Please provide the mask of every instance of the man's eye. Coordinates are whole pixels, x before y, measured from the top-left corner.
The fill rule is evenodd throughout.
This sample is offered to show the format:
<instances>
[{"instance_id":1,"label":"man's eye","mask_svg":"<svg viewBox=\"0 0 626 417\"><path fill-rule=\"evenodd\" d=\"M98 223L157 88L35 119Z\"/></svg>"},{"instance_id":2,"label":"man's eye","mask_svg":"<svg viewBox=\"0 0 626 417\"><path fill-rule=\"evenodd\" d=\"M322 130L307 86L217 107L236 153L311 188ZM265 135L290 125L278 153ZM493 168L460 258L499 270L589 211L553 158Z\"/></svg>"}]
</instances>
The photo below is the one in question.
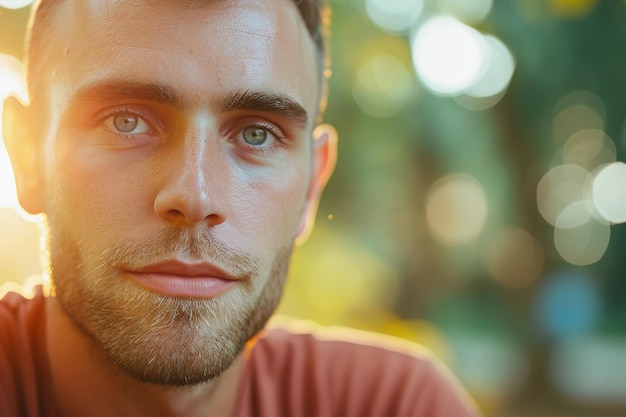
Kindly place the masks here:
<instances>
[{"instance_id":1,"label":"man's eye","mask_svg":"<svg viewBox=\"0 0 626 417\"><path fill-rule=\"evenodd\" d=\"M119 113L107 118L104 123L106 127L117 133L132 134L142 134L149 133L151 130L147 122L137 115L132 113L127 112L125 113Z\"/></svg>"},{"instance_id":2,"label":"man's eye","mask_svg":"<svg viewBox=\"0 0 626 417\"><path fill-rule=\"evenodd\" d=\"M245 128L242 132L243 138L245 142L251 145L255 146L259 146L264 144L267 140L270 134L267 129L257 126L252 126Z\"/></svg>"}]
</instances>

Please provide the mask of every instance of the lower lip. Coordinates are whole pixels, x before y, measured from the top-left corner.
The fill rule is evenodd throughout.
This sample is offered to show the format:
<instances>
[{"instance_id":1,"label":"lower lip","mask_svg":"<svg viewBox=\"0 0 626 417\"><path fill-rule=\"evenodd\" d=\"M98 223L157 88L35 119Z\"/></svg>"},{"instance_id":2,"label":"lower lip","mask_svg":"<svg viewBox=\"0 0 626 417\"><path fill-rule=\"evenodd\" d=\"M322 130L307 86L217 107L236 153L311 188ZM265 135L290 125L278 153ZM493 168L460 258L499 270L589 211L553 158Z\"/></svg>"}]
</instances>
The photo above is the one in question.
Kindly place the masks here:
<instances>
[{"instance_id":1,"label":"lower lip","mask_svg":"<svg viewBox=\"0 0 626 417\"><path fill-rule=\"evenodd\" d=\"M182 298L213 298L221 295L230 289L235 285L235 281L211 277L191 277L161 273L140 273L134 272L129 274L134 281L147 290L161 295Z\"/></svg>"}]
</instances>

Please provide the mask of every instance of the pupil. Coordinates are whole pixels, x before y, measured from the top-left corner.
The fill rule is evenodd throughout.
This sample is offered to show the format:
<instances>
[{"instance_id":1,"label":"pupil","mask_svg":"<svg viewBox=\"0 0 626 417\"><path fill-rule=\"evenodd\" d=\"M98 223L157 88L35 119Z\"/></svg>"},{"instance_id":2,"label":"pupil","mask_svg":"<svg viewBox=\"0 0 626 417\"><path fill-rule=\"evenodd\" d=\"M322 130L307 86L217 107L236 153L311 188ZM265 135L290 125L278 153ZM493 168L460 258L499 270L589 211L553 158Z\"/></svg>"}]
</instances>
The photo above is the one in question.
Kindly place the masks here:
<instances>
[{"instance_id":1,"label":"pupil","mask_svg":"<svg viewBox=\"0 0 626 417\"><path fill-rule=\"evenodd\" d=\"M264 143L267 137L267 133L264 129L256 127L249 127L244 130L244 140L248 143L254 145L259 145Z\"/></svg>"},{"instance_id":2,"label":"pupil","mask_svg":"<svg viewBox=\"0 0 626 417\"><path fill-rule=\"evenodd\" d=\"M138 119L136 116L125 114L127 115L121 115L115 116L113 120L115 128L121 132L127 133L130 132L136 128L138 123Z\"/></svg>"}]
</instances>

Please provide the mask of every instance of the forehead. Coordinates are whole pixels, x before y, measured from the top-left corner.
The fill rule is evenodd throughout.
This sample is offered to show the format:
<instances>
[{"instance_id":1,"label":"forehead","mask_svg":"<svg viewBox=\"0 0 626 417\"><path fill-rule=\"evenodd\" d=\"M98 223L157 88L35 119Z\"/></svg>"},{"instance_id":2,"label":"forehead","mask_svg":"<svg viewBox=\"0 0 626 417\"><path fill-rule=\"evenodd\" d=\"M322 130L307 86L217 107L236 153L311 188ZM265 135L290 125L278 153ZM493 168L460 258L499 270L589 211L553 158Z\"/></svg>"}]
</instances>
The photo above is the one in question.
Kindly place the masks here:
<instances>
[{"instance_id":1,"label":"forehead","mask_svg":"<svg viewBox=\"0 0 626 417\"><path fill-rule=\"evenodd\" d=\"M48 60L53 66L49 78L52 95L61 100L86 85L105 79L116 79L167 84L189 99L201 102L208 95L224 93L234 89L267 90L291 96L312 112L316 110L318 95L318 82L315 47L292 0L232 0L183 2L175 0L106 0L71 0L63 3L55 13ZM52 102L52 106L60 106L61 102Z\"/></svg>"}]
</instances>

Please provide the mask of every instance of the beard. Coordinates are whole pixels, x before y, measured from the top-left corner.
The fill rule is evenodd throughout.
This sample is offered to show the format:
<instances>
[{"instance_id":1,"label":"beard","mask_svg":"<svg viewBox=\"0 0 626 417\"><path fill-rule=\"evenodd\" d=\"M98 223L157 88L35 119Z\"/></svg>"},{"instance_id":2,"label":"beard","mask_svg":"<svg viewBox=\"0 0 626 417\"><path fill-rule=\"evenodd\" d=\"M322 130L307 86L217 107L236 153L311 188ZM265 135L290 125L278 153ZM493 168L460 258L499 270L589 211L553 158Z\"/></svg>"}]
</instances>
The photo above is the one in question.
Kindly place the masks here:
<instances>
[{"instance_id":1,"label":"beard","mask_svg":"<svg viewBox=\"0 0 626 417\"><path fill-rule=\"evenodd\" d=\"M168 228L144 241L119 244L97 255L87 247L80 247L79 241L71 237L70 228L50 219L48 230L48 247L50 274L54 295L66 313L82 332L92 339L120 371L142 382L173 386L193 385L209 381L217 377L230 366L251 338L263 328L279 303L294 242L277 252L267 276L261 276L260 260L229 247L214 237L208 229L199 232L186 228ZM161 295L145 290L122 276L119 269L136 268L173 258L203 260L219 266L238 280L235 287L215 298L203 299L188 299Z\"/></svg>"}]
</instances>

